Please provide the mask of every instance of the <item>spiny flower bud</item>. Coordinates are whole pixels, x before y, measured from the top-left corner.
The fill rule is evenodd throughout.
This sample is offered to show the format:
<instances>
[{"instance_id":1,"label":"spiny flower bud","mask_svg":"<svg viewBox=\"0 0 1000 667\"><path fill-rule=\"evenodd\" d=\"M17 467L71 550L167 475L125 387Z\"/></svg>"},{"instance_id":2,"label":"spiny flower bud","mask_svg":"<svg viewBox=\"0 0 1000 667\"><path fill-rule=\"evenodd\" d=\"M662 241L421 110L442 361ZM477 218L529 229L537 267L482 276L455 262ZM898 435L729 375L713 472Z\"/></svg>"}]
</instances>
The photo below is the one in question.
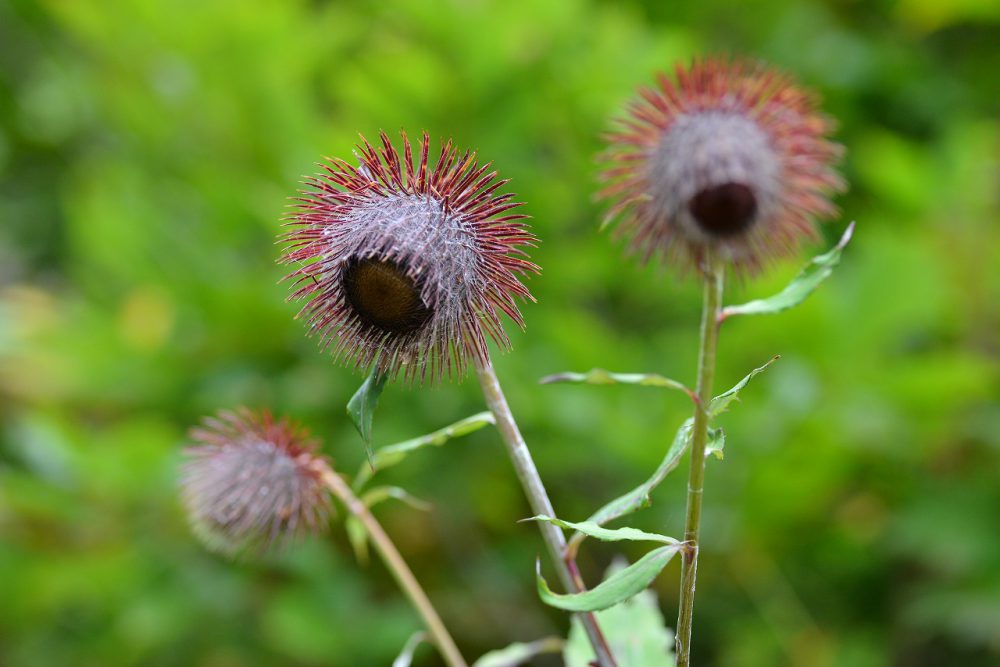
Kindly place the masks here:
<instances>
[{"instance_id":1,"label":"spiny flower bud","mask_svg":"<svg viewBox=\"0 0 1000 667\"><path fill-rule=\"evenodd\" d=\"M201 427L192 429L191 437L195 445L184 450L188 459L183 468L182 497L194 530L209 548L229 555L263 551L270 547L284 544L306 532L318 532L325 528L331 508L330 498L322 482L322 475L330 471L328 460L315 452L316 444L301 427L285 418L275 421L268 412L258 415L244 407L234 412L222 411L214 418L205 418Z\"/></svg>"},{"instance_id":2,"label":"spiny flower bud","mask_svg":"<svg viewBox=\"0 0 1000 667\"><path fill-rule=\"evenodd\" d=\"M626 213L619 232L629 238L630 247L646 261L654 257L688 266L701 267L709 252L745 271L757 270L765 260L795 252L802 240L816 237L813 219L832 216L836 211L828 196L846 187L831 165L842 155L842 147L826 139L833 122L816 112L812 96L794 86L787 77L757 64L709 60L676 70L676 84L661 73L658 90L643 89L629 107L629 115L619 120L620 130L610 134L601 181L608 183L597 196L612 203L607 219Z\"/></svg>"},{"instance_id":3,"label":"spiny flower bud","mask_svg":"<svg viewBox=\"0 0 1000 667\"><path fill-rule=\"evenodd\" d=\"M429 165L429 138L424 132L415 164L412 147L404 132L402 159L383 131L379 150L363 139L357 150L358 167L336 158L323 165L325 172L305 181L310 188L298 200L297 210L288 221L293 230L283 236L286 246L281 262L298 266L289 276L297 286L290 298L306 301L299 315L307 317L311 333L320 336L325 348L332 346L335 357L392 376L402 373L410 381L464 373L468 358L487 359L486 333L503 348L510 348L499 314L504 313L523 328L516 298L534 300L517 276L539 270L526 259L525 246L533 246L536 240L521 220L528 216L510 212L519 205L510 194L495 194L505 184L487 164L480 166L474 153L460 154L450 141L443 145L435 165Z\"/></svg>"}]
</instances>

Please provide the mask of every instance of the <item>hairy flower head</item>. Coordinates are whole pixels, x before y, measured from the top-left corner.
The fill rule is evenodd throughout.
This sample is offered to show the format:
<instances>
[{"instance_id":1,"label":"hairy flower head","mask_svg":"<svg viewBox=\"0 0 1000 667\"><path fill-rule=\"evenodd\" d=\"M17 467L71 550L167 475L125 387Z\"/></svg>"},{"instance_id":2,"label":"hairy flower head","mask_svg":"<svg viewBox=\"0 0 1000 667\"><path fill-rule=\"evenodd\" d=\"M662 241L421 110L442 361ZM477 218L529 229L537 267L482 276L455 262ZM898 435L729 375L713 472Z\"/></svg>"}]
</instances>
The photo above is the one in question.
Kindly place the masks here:
<instances>
[{"instance_id":1,"label":"hairy flower head","mask_svg":"<svg viewBox=\"0 0 1000 667\"><path fill-rule=\"evenodd\" d=\"M311 331L340 358L394 377L401 373L410 380L462 374L470 357L485 361L487 335L505 349L510 346L501 321L501 312L523 327L516 299L533 299L518 277L539 269L526 259L525 249L537 241L522 221L527 216L512 212L519 205L510 194L496 194L506 182L469 152L460 153L450 141L444 144L433 166L429 160L429 139L426 132L416 147L402 134L403 156L393 146L384 132L378 149L363 139L357 147L357 167L341 159L329 159L322 173L310 179L289 222L282 262L298 267L289 275L296 286L290 298L305 300L300 315L306 317Z\"/></svg>"},{"instance_id":2,"label":"hairy flower head","mask_svg":"<svg viewBox=\"0 0 1000 667\"><path fill-rule=\"evenodd\" d=\"M272 546L285 543L306 532L317 532L325 528L331 508L330 498L322 482L322 475L330 470L327 460L315 452L316 444L301 427L285 418L276 421L268 412L257 415L244 407L234 412L222 411L216 417L204 418L202 426L192 429L191 437L195 444L184 451L187 457L182 476L182 498L195 531L211 549L228 554L262 551Z\"/></svg>"},{"instance_id":3,"label":"hairy flower head","mask_svg":"<svg viewBox=\"0 0 1000 667\"><path fill-rule=\"evenodd\" d=\"M675 81L660 73L657 89L643 89L630 106L628 115L618 121L619 129L610 135L602 179L606 184L597 196L612 203L607 220L625 214L619 233L629 238L630 248L647 261L653 257L699 268L710 252L739 269L754 271L767 260L795 252L802 240L816 237L813 219L833 216L836 211L828 196L844 189L844 183L832 166L842 154L842 147L827 139L833 123L815 110L814 98L777 71L743 61L707 60L676 69Z\"/></svg>"}]
</instances>

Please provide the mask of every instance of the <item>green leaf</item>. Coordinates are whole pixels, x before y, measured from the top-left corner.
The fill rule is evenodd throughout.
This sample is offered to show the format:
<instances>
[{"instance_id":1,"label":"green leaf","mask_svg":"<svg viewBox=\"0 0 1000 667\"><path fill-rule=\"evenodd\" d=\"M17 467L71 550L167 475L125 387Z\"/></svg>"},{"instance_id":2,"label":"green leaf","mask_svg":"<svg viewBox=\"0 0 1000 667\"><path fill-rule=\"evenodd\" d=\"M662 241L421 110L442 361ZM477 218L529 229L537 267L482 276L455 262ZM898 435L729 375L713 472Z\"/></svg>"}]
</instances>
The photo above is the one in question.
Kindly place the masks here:
<instances>
[{"instance_id":1,"label":"green leaf","mask_svg":"<svg viewBox=\"0 0 1000 667\"><path fill-rule=\"evenodd\" d=\"M619 665L633 667L672 667L674 663L673 649L674 633L666 625L654 592L646 590L623 602L608 609L596 612L596 618ZM581 622L574 615L563 655L566 667L590 667L595 659L595 654ZM616 558L605 577L623 568L624 564Z\"/></svg>"},{"instance_id":2,"label":"green leaf","mask_svg":"<svg viewBox=\"0 0 1000 667\"><path fill-rule=\"evenodd\" d=\"M387 381L387 376L373 370L371 374L362 384L356 393L352 396L347 405L347 414L358 431L362 438L370 464L373 466L371 444L374 412L379 398Z\"/></svg>"},{"instance_id":3,"label":"green leaf","mask_svg":"<svg viewBox=\"0 0 1000 667\"><path fill-rule=\"evenodd\" d=\"M502 649L496 650L483 655L471 667L516 667L536 656L548 653L557 653L563 650L565 642L561 637L548 637L528 643L514 643Z\"/></svg>"},{"instance_id":4,"label":"green leaf","mask_svg":"<svg viewBox=\"0 0 1000 667\"><path fill-rule=\"evenodd\" d=\"M664 458L651 477L637 487L607 503L588 518L587 522L602 525L647 506L651 503L651 493L679 463L680 459L689 447L693 418L688 418L682 424L676 433L673 441ZM720 429L710 429L706 450L721 460L724 444L724 432ZM568 552L574 555L587 534L578 531L569 541Z\"/></svg>"},{"instance_id":5,"label":"green leaf","mask_svg":"<svg viewBox=\"0 0 1000 667\"><path fill-rule=\"evenodd\" d=\"M605 541L620 541L624 540L637 541L654 541L669 544L677 544L678 540L664 535L646 532L638 529L627 527L616 529L606 529L591 521L574 523L543 515L538 515L525 521L542 521L554 524L566 529L570 529Z\"/></svg>"},{"instance_id":6,"label":"green leaf","mask_svg":"<svg viewBox=\"0 0 1000 667\"><path fill-rule=\"evenodd\" d=\"M552 592L540 572L540 562L536 563L536 576L538 593L543 602L557 608L575 612L594 611L605 609L628 599L646 588L656 577L670 560L681 549L681 543L660 547L648 553L635 563L613 574L591 590L580 593L570 594L559 594Z\"/></svg>"},{"instance_id":7,"label":"green leaf","mask_svg":"<svg viewBox=\"0 0 1000 667\"><path fill-rule=\"evenodd\" d=\"M739 394L754 377L765 370L781 357L777 355L763 365L753 370L730 389L712 399L708 407L708 413L710 420L727 411L730 404L737 399Z\"/></svg>"},{"instance_id":8,"label":"green leaf","mask_svg":"<svg viewBox=\"0 0 1000 667\"><path fill-rule=\"evenodd\" d=\"M357 561L362 565L367 565L369 561L368 546L368 533L361 521L353 515L348 515L345 520L345 529Z\"/></svg>"},{"instance_id":9,"label":"green leaf","mask_svg":"<svg viewBox=\"0 0 1000 667\"><path fill-rule=\"evenodd\" d=\"M397 499L420 511L428 511L432 508L429 503L413 496L400 487L390 486L380 486L367 491L360 499L366 506L370 508L388 499ZM368 536L367 531L361 521L353 515L346 517L345 526L348 538L359 564L365 565L369 562L368 553Z\"/></svg>"},{"instance_id":10,"label":"green leaf","mask_svg":"<svg viewBox=\"0 0 1000 667\"><path fill-rule=\"evenodd\" d=\"M360 499L366 506L370 508L386 500L391 499L399 500L416 509L423 511L429 511L433 505L412 495L400 487L392 486L380 486L369 490L362 495Z\"/></svg>"},{"instance_id":11,"label":"green leaf","mask_svg":"<svg viewBox=\"0 0 1000 667\"><path fill-rule=\"evenodd\" d=\"M383 470L398 464L414 451L428 446L441 446L451 439L466 435L482 428L487 425L494 424L495 420L491 412L486 411L473 415L426 435L383 447L375 451L370 460L370 465L361 467L355 477L353 485L356 490L361 488L376 470Z\"/></svg>"},{"instance_id":12,"label":"green leaf","mask_svg":"<svg viewBox=\"0 0 1000 667\"><path fill-rule=\"evenodd\" d=\"M706 455L713 455L719 460L724 460L725 434L723 428L718 428L714 429L710 428L708 434L708 441L706 444Z\"/></svg>"},{"instance_id":13,"label":"green leaf","mask_svg":"<svg viewBox=\"0 0 1000 667\"><path fill-rule=\"evenodd\" d=\"M569 372L546 376L540 380L540 384L565 383L583 383L597 385L630 384L679 390L684 392L693 398L695 395L693 391L678 381L655 374L623 373L615 373L600 369L593 369L585 373L577 373Z\"/></svg>"},{"instance_id":14,"label":"green leaf","mask_svg":"<svg viewBox=\"0 0 1000 667\"><path fill-rule=\"evenodd\" d=\"M667 453L652 476L639 486L606 504L588 518L588 521L602 525L650 504L650 494L655 487L659 485L669 472L676 468L689 443L693 419L689 417L679 428Z\"/></svg>"},{"instance_id":15,"label":"green leaf","mask_svg":"<svg viewBox=\"0 0 1000 667\"><path fill-rule=\"evenodd\" d=\"M855 226L853 221L848 226L838 243L828 252L813 258L808 266L779 293L768 298L755 300L742 304L723 308L719 318L720 322L731 316L740 315L773 314L792 308L805 300L824 280L830 276L834 268L839 264L843 250L852 237Z\"/></svg>"},{"instance_id":16,"label":"green leaf","mask_svg":"<svg viewBox=\"0 0 1000 667\"><path fill-rule=\"evenodd\" d=\"M416 648L422 643L427 641L427 635L423 631L419 631L412 634L404 646L402 651L392 663L392 667L410 667Z\"/></svg>"}]
</instances>

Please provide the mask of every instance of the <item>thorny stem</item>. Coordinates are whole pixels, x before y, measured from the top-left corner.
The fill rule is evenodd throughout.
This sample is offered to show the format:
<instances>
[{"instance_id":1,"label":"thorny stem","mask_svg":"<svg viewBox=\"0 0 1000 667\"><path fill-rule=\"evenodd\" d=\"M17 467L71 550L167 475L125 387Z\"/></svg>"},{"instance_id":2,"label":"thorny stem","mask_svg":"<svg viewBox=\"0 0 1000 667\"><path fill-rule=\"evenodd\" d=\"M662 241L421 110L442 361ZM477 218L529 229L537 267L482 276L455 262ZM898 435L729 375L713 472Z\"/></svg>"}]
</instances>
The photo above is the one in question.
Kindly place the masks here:
<instances>
[{"instance_id":1,"label":"thorny stem","mask_svg":"<svg viewBox=\"0 0 1000 667\"><path fill-rule=\"evenodd\" d=\"M700 346L698 368L697 395L692 432L685 529L684 537L685 547L682 551L682 561L679 610L676 637L677 656L676 667L690 667L690 647L698 558L700 545L699 538L705 466L705 455L709 420L708 409L711 399L716 360L716 352L723 287L724 266L716 258L709 258L705 278L703 310L700 332Z\"/></svg>"},{"instance_id":2,"label":"thorny stem","mask_svg":"<svg viewBox=\"0 0 1000 667\"><path fill-rule=\"evenodd\" d=\"M487 358L486 362L476 361L476 369L486 402L494 416L497 426L532 510L537 515L556 516L527 446L508 405L491 362ZM541 532L552 562L564 587L576 593L586 590L573 556L567 552L565 536L560 528L548 522L538 522ZM592 612L578 614L601 667L617 667L610 648Z\"/></svg>"},{"instance_id":3,"label":"thorny stem","mask_svg":"<svg viewBox=\"0 0 1000 667\"><path fill-rule=\"evenodd\" d=\"M366 506L352 491L349 485L338 475L331 470L327 469L321 472L323 482L345 506L348 512L357 518L362 523L385 564L422 618L434 642L440 651L448 667L468 667L466 663L435 609L406 563L388 536Z\"/></svg>"}]
</instances>

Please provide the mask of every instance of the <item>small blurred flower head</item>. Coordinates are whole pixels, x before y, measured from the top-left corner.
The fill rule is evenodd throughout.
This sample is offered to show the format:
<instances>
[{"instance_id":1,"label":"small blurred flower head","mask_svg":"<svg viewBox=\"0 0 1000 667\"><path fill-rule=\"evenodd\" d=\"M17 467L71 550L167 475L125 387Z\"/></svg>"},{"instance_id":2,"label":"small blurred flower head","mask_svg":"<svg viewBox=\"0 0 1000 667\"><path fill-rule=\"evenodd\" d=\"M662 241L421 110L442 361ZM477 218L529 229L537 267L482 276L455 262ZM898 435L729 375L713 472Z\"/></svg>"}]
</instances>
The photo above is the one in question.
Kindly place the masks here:
<instances>
[{"instance_id":1,"label":"small blurred flower head","mask_svg":"<svg viewBox=\"0 0 1000 667\"><path fill-rule=\"evenodd\" d=\"M608 136L610 144L603 156L605 167L600 179L606 184L597 195L612 204L606 220L624 216L618 232L629 239L630 249L647 261L654 257L685 267L701 268L709 253L741 270L753 272L769 260L794 253L802 241L816 238L814 219L830 217L837 211L828 197L846 186L832 166L842 156L842 147L827 139L834 123L816 111L814 99L784 75L763 66L742 61L708 60L676 69L676 82L660 73L657 89L643 89L630 106L628 115L618 121L619 129Z\"/></svg>"},{"instance_id":2,"label":"small blurred flower head","mask_svg":"<svg viewBox=\"0 0 1000 667\"><path fill-rule=\"evenodd\" d=\"M402 374L410 381L462 375L470 358L486 361L486 335L506 350L510 344L502 326L501 312L523 327L517 299L533 300L519 276L539 271L527 258L525 248L536 244L510 194L496 194L505 183L488 164L480 165L474 153L460 153L450 141L444 144L434 165L430 164L428 134L414 147L403 132L401 157L383 131L379 149L363 139L357 147L357 167L341 159L329 159L322 173L305 181L308 187L290 220L282 262L298 267L288 276L296 286L290 298L305 300L299 315L307 318L310 329L339 359L392 376Z\"/></svg>"},{"instance_id":3,"label":"small blurred flower head","mask_svg":"<svg viewBox=\"0 0 1000 667\"><path fill-rule=\"evenodd\" d=\"M280 547L305 533L315 533L325 529L331 509L330 497L322 481L323 475L331 471L328 461L316 452L316 443L303 428L285 418L276 421L267 411L261 414L242 408L234 412L222 411L215 417L204 418L202 426L192 429L190 436L195 444L185 450L186 460L182 477L182 498L195 532L210 549L230 555L262 552L272 547Z\"/></svg>"}]
</instances>

